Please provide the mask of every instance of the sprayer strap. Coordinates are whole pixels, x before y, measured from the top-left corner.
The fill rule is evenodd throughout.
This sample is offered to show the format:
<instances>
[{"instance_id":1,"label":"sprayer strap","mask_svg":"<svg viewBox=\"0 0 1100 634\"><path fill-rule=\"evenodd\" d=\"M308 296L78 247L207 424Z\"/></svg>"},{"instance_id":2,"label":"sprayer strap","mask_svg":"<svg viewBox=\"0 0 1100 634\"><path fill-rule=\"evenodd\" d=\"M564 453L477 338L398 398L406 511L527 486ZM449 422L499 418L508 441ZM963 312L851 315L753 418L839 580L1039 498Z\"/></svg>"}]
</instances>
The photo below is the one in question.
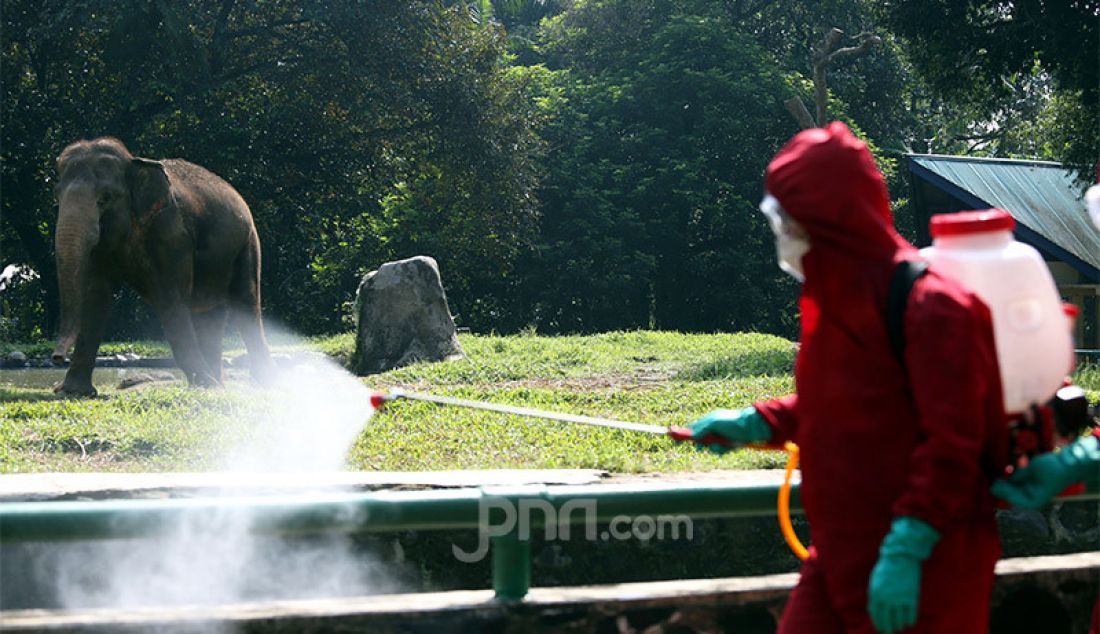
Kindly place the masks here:
<instances>
[{"instance_id":1,"label":"sprayer strap","mask_svg":"<svg viewBox=\"0 0 1100 634\"><path fill-rule=\"evenodd\" d=\"M904 367L905 363L904 357L905 343L904 316L910 293L915 282L927 272L928 265L926 261L919 260L915 261L902 261L896 266L891 279L887 295L886 318L887 332L894 355Z\"/></svg>"}]
</instances>

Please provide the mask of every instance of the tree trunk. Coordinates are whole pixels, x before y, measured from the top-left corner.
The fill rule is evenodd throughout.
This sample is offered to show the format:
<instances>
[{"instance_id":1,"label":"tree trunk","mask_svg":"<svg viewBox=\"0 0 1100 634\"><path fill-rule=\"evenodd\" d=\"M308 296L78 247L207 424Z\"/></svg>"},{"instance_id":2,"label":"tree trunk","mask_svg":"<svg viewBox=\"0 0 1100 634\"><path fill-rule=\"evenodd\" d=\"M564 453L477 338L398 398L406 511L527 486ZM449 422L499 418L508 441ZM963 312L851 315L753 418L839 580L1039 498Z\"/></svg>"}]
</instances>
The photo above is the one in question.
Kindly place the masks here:
<instances>
[{"instance_id":1,"label":"tree trunk","mask_svg":"<svg viewBox=\"0 0 1100 634\"><path fill-rule=\"evenodd\" d=\"M865 52L873 45L880 43L881 39L870 33L862 33L856 37L860 42L859 46L848 47L834 50L843 36L843 31L834 27L829 30L814 50L813 61L813 78L816 118L809 113L801 99L794 97L784 102L785 107L803 129L820 126L824 127L828 122L828 102L827 69L829 64L840 58L859 55Z\"/></svg>"},{"instance_id":2,"label":"tree trunk","mask_svg":"<svg viewBox=\"0 0 1100 634\"><path fill-rule=\"evenodd\" d=\"M802 129L807 129L817 127L817 126L812 116L806 108L801 99L797 97L793 97L784 102L785 107L792 116L799 124Z\"/></svg>"}]
</instances>

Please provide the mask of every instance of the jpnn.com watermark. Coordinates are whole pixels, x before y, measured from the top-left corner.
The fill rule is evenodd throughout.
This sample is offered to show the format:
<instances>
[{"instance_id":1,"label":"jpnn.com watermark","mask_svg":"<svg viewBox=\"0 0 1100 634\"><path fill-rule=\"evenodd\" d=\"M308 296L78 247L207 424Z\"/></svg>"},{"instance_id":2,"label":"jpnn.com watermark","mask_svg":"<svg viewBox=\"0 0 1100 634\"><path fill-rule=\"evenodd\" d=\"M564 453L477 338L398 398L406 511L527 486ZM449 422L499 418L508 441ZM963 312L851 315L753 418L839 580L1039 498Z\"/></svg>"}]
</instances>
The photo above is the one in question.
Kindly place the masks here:
<instances>
[{"instance_id":1,"label":"jpnn.com watermark","mask_svg":"<svg viewBox=\"0 0 1100 634\"><path fill-rule=\"evenodd\" d=\"M457 560L464 563L474 563L482 560L489 551L490 538L503 536L513 532L522 540L530 539L533 528L541 528L546 541L569 541L574 533L583 530L583 539L589 541L604 541L686 539L693 539L693 522L687 515L620 515L612 517L603 531L599 529L596 499L576 499L565 502L559 509L547 500L535 498L520 499L516 501L503 497L488 496L479 500L478 543L474 551L466 551L452 543L452 551Z\"/></svg>"}]
</instances>

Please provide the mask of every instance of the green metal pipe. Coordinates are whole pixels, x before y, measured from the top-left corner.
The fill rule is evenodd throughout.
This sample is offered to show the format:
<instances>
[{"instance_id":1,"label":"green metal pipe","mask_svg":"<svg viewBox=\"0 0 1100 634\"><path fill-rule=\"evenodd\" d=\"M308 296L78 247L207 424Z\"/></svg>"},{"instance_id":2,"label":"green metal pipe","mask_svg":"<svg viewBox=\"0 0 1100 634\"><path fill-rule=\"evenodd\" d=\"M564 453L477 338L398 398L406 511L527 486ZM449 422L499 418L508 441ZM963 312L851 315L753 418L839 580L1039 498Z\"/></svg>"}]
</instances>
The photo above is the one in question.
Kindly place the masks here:
<instances>
[{"instance_id":1,"label":"green metal pipe","mask_svg":"<svg viewBox=\"0 0 1100 634\"><path fill-rule=\"evenodd\" d=\"M411 530L486 529L486 524L499 527L507 520L505 507L517 508L522 500L532 506L526 515L532 528L544 525L547 507L552 509L554 523L605 522L616 517L646 515L684 515L696 519L775 516L778 484L748 485L737 483L709 484L491 487L449 490L403 491L267 496L239 496L163 499L126 499L0 503L0 542L135 538L170 532L182 522L240 521L249 532L266 535L338 532L390 532ZM801 512L797 485L792 488L791 511ZM1068 501L1100 499L1097 491L1063 499Z\"/></svg>"},{"instance_id":2,"label":"green metal pipe","mask_svg":"<svg viewBox=\"0 0 1100 634\"><path fill-rule=\"evenodd\" d=\"M148 537L170 533L180 526L233 526L259 535L348 532L389 532L415 530L476 529L490 538L494 590L500 599L515 600L525 597L531 582L530 538L535 530L555 528L563 540L565 527L584 522L588 531L597 523L647 516L658 519L662 516L697 518L775 516L779 484L720 483L666 486L640 485L490 487L449 490L232 497L0 503L0 543ZM801 511L796 484L791 495L791 511ZM1095 490L1071 499L1100 499Z\"/></svg>"},{"instance_id":3,"label":"green metal pipe","mask_svg":"<svg viewBox=\"0 0 1100 634\"><path fill-rule=\"evenodd\" d=\"M698 518L766 516L774 515L778 485L709 484L666 486L638 485L499 487L475 489L294 495L161 499L117 499L90 501L17 502L0 504L0 542L127 538L143 537L170 531L183 521L242 521L249 531L258 534L294 534L328 532L381 532L478 528L487 523L498 526L505 520L502 508L526 500L538 505L549 503L560 522L562 506L573 503L567 522L605 521L620 515L680 514ZM539 505L529 514L531 526L542 526L545 516ZM792 495L792 508L798 509L797 495ZM577 512L577 506L586 504L585 512Z\"/></svg>"},{"instance_id":4,"label":"green metal pipe","mask_svg":"<svg viewBox=\"0 0 1100 634\"><path fill-rule=\"evenodd\" d=\"M531 543L529 539L521 539L516 531L511 531L503 535L491 539L492 584L497 598L504 600L521 600L529 591L531 580Z\"/></svg>"},{"instance_id":5,"label":"green metal pipe","mask_svg":"<svg viewBox=\"0 0 1100 634\"><path fill-rule=\"evenodd\" d=\"M238 496L146 500L140 499L116 499L97 501L26 502L0 504L0 542L78 540L146 537L170 532L182 523L191 521L232 523L238 521L252 533L265 535L340 532L470 528L476 522L479 493L476 489L455 492L423 492L418 495L383 493L351 493L322 495Z\"/></svg>"}]
</instances>

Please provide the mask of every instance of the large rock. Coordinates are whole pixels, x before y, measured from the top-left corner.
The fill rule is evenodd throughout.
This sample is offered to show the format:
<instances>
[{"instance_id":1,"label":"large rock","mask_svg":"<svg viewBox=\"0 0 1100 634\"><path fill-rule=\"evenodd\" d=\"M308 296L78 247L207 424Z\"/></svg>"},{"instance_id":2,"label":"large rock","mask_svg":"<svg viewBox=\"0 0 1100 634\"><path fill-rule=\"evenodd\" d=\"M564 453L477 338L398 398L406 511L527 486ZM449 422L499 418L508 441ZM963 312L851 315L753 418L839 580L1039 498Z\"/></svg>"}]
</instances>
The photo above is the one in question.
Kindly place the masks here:
<instances>
[{"instance_id":1,"label":"large rock","mask_svg":"<svg viewBox=\"0 0 1100 634\"><path fill-rule=\"evenodd\" d=\"M420 361L438 361L461 358L464 354L457 339L454 322L449 310L436 260L425 256L418 256L409 259L387 263L364 277L358 289L356 303L357 331L353 368L359 375L379 373Z\"/></svg>"},{"instance_id":2,"label":"large rock","mask_svg":"<svg viewBox=\"0 0 1100 634\"><path fill-rule=\"evenodd\" d=\"M0 363L0 367L5 368L22 368L27 366L28 360L26 354L21 351L11 351Z\"/></svg>"}]
</instances>

